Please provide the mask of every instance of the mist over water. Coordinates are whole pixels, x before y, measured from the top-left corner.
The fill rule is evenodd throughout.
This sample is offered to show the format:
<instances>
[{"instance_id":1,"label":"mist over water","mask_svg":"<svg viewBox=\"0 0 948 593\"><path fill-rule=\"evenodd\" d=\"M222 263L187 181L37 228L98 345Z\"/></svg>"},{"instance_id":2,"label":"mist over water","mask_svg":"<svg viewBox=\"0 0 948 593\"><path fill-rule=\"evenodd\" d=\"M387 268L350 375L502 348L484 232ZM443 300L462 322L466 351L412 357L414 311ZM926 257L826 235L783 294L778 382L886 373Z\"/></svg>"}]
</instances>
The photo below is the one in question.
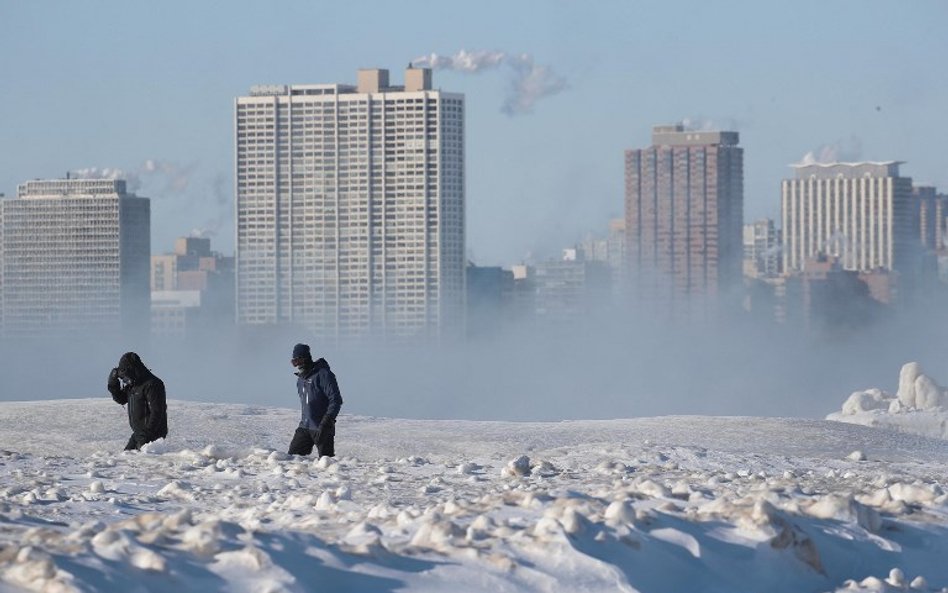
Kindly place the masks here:
<instances>
[{"instance_id":1,"label":"mist over water","mask_svg":"<svg viewBox=\"0 0 948 593\"><path fill-rule=\"evenodd\" d=\"M343 413L385 417L528 420L566 420L690 414L821 417L837 408L852 391L876 386L895 392L899 367L914 359L936 380L948 380L948 359L944 356L948 324L934 305L898 316L844 336L829 337L804 333L799 328L756 323L748 318L723 320L697 328L673 327L634 315L600 314L569 327L540 328L512 325L494 335L439 346L365 344L338 346L289 329L230 328L187 339L152 339L145 341L54 339L1 345L0 401L108 396L105 377L124 351L134 350L166 385L169 399L250 404L295 408L298 404L290 355L294 342L310 343L314 357L325 357L338 377L345 402Z\"/></svg>"}]
</instances>

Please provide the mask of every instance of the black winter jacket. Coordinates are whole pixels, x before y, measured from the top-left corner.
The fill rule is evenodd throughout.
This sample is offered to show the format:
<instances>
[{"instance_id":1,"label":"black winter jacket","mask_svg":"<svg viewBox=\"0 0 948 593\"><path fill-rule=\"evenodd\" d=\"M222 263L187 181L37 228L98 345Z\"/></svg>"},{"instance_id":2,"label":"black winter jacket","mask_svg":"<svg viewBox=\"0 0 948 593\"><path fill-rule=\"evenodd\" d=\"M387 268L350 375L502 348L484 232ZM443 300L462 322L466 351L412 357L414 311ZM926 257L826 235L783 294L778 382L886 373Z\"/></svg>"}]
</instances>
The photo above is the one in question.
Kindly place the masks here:
<instances>
[{"instance_id":1,"label":"black winter jacket","mask_svg":"<svg viewBox=\"0 0 948 593\"><path fill-rule=\"evenodd\" d=\"M157 439L166 437L168 432L166 398L164 383L149 371L145 370L139 380L132 384L121 387L117 380L109 383L108 389L115 402L127 406L129 421L135 439L139 446Z\"/></svg>"},{"instance_id":2,"label":"black winter jacket","mask_svg":"<svg viewBox=\"0 0 948 593\"><path fill-rule=\"evenodd\" d=\"M300 427L309 430L318 430L324 417L334 422L343 402L334 374L325 360L321 357L309 368L297 374L297 387L301 405L301 418Z\"/></svg>"}]
</instances>

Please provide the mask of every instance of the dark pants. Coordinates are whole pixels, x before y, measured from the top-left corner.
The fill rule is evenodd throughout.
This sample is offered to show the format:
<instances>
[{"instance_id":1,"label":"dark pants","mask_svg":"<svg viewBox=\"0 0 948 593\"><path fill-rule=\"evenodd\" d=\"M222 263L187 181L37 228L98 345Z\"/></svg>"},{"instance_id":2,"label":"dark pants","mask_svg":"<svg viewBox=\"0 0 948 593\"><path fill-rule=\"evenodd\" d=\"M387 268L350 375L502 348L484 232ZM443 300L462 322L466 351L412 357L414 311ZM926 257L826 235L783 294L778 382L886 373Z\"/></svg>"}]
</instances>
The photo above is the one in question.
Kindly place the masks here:
<instances>
[{"instance_id":1,"label":"dark pants","mask_svg":"<svg viewBox=\"0 0 948 593\"><path fill-rule=\"evenodd\" d=\"M143 445L156 439L147 439L144 437L139 435L133 434L130 438L125 447L125 451L132 450L136 450L140 449Z\"/></svg>"},{"instance_id":2,"label":"dark pants","mask_svg":"<svg viewBox=\"0 0 948 593\"><path fill-rule=\"evenodd\" d=\"M300 427L297 428L291 441L288 452L289 454L304 455L309 455L315 446L319 457L325 456L334 457L334 424L331 424L321 431L310 430Z\"/></svg>"}]
</instances>

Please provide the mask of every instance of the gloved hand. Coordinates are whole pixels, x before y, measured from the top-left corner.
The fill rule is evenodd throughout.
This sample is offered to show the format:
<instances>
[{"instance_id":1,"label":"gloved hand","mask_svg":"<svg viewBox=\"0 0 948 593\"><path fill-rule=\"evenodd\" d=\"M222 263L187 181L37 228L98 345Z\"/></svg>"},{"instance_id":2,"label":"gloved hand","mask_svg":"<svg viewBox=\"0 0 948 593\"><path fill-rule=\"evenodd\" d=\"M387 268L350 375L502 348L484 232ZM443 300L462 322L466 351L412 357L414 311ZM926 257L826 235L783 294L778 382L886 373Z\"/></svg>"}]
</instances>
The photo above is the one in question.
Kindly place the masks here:
<instances>
[{"instance_id":1,"label":"gloved hand","mask_svg":"<svg viewBox=\"0 0 948 593\"><path fill-rule=\"evenodd\" d=\"M321 440L324 435L328 434L328 430L334 423L334 419L328 417L324 417L317 428L314 439L317 443Z\"/></svg>"},{"instance_id":2,"label":"gloved hand","mask_svg":"<svg viewBox=\"0 0 948 593\"><path fill-rule=\"evenodd\" d=\"M108 381L107 386L110 392L117 389L121 388L118 375L118 368L113 368L110 372L108 377Z\"/></svg>"}]
</instances>

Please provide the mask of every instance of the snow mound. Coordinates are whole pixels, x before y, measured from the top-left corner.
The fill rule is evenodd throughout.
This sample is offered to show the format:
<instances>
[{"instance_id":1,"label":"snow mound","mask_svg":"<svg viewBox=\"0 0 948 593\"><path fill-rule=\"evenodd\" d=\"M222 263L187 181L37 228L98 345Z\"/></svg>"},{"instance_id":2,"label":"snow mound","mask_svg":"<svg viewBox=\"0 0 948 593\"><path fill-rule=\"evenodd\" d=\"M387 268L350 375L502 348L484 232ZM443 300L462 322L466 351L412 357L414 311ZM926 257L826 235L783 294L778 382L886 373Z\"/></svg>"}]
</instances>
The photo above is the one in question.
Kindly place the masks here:
<instances>
[{"instance_id":1,"label":"snow mound","mask_svg":"<svg viewBox=\"0 0 948 593\"><path fill-rule=\"evenodd\" d=\"M295 456L281 452L299 419L294 409L249 413L237 405L171 401L174 432L140 452L123 453L127 420L110 400L0 403L0 593L27 591L209 591L444 591L525 593L710 591L736 593L936 592L948 587L948 442L842 423L793 418L670 417L560 423L521 423L343 417L337 437L338 457ZM931 401L919 369L909 372L916 405ZM932 409L889 413L887 402L869 412L901 418L933 416ZM873 400L897 399L880 391ZM45 439L30 438L43 426Z\"/></svg>"},{"instance_id":2,"label":"snow mound","mask_svg":"<svg viewBox=\"0 0 948 593\"><path fill-rule=\"evenodd\" d=\"M948 440L948 390L924 373L920 364L916 362L910 362L903 365L900 371L897 394L892 394L880 388L873 388L854 392L845 400L840 411L829 414L825 419L855 424L884 427L904 432Z\"/></svg>"}]
</instances>

